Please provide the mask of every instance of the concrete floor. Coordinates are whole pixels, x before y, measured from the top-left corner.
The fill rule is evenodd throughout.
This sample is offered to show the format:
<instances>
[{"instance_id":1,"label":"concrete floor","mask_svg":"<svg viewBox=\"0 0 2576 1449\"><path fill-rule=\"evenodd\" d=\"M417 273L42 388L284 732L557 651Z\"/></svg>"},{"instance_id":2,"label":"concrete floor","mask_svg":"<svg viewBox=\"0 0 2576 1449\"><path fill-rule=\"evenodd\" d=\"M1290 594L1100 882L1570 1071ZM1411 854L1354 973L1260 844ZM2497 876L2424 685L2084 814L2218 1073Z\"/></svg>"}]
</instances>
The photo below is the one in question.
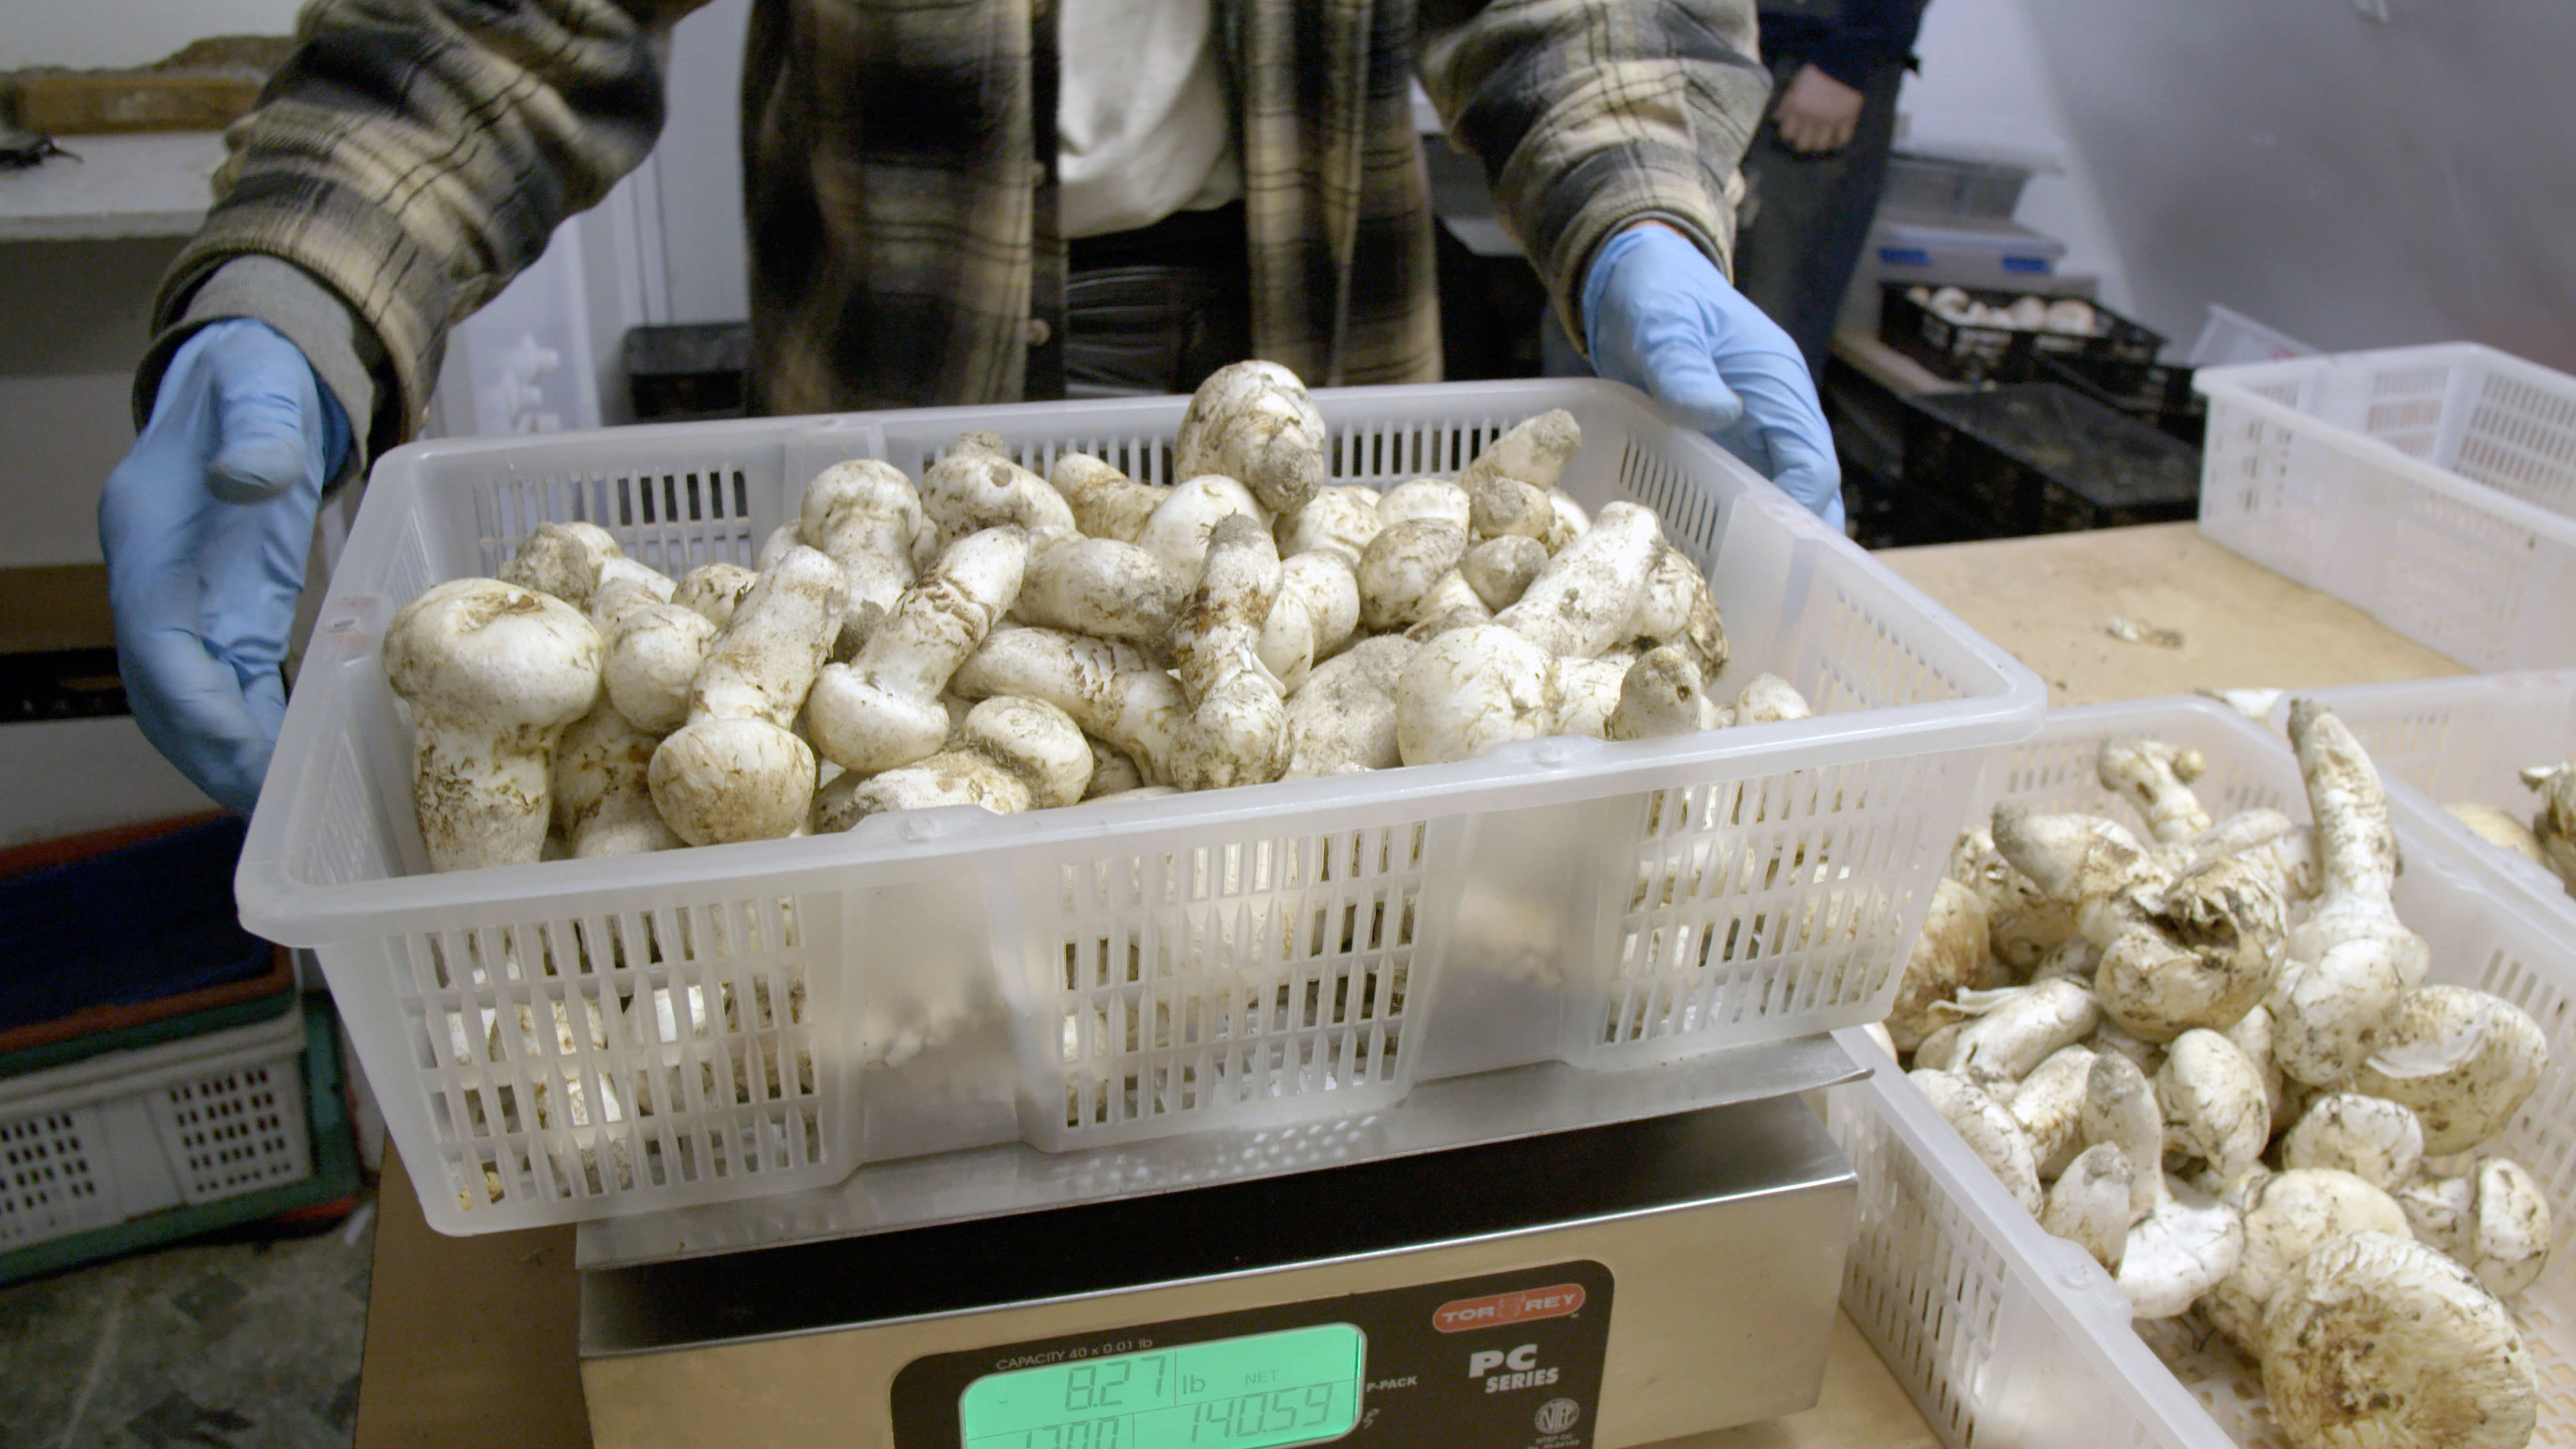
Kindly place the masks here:
<instances>
[{"instance_id":1,"label":"concrete floor","mask_svg":"<svg viewBox=\"0 0 2576 1449\"><path fill-rule=\"evenodd\" d=\"M255 1229L131 1255L0 1289L0 1449L339 1449L352 1443L373 1247L373 1187L357 1213L341 1224L306 1236L281 1238Z\"/></svg>"}]
</instances>

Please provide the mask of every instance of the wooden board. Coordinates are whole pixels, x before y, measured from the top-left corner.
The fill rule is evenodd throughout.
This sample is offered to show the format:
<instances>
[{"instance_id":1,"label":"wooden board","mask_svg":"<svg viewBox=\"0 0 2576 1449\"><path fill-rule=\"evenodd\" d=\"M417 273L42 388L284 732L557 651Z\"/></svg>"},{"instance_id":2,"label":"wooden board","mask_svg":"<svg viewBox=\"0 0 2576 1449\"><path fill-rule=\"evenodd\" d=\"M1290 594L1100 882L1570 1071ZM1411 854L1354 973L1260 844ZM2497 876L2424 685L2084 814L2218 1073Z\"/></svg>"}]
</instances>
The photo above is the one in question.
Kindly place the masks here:
<instances>
[{"instance_id":1,"label":"wooden board","mask_svg":"<svg viewBox=\"0 0 2576 1449\"><path fill-rule=\"evenodd\" d=\"M1873 555L2042 676L2052 707L2195 692L2202 688L2299 688L2458 675L2468 672L2460 663L2390 631L2360 610L2247 561L2203 537L2192 522L1885 550ZM2179 648L2127 642L2109 632L2118 617L2181 636Z\"/></svg>"},{"instance_id":2,"label":"wooden board","mask_svg":"<svg viewBox=\"0 0 2576 1449\"><path fill-rule=\"evenodd\" d=\"M571 1226L460 1238L443 1237L429 1230L401 1158L388 1149L378 1195L379 1218L355 1436L356 1449L407 1449L436 1445L487 1445L523 1449L586 1449L591 1440L577 1364L578 1288Z\"/></svg>"},{"instance_id":3,"label":"wooden board","mask_svg":"<svg viewBox=\"0 0 2576 1449\"><path fill-rule=\"evenodd\" d=\"M60 136L147 131L218 131L252 109L263 83L258 77L233 74L138 72L23 76L12 86L16 123L23 129Z\"/></svg>"}]
</instances>

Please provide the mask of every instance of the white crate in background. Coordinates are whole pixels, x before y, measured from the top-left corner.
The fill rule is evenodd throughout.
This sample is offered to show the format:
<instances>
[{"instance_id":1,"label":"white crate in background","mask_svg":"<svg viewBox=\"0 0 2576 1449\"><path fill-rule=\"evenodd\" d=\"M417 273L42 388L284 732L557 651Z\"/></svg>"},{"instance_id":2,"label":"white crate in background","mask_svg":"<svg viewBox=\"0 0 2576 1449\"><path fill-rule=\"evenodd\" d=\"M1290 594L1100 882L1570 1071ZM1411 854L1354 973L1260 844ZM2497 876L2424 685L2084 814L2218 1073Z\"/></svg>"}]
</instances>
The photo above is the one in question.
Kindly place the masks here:
<instances>
[{"instance_id":1,"label":"white crate in background","mask_svg":"<svg viewBox=\"0 0 2576 1449\"><path fill-rule=\"evenodd\" d=\"M2126 1297L2082 1249L2044 1233L1872 1041L1856 1030L1837 1035L1876 1075L1828 1092L1828 1123L1860 1179L1859 1230L1847 1267L1842 1304L1951 1449L2226 1449L2287 1449L2261 1402L2259 1374L2217 1339L2195 1347L2158 1325L2164 1357L2131 1324ZM2576 1408L2565 1387L2576 1375L2576 1269L2566 1258L2576 1223L2576 937L2468 868L2441 842L2401 819L2397 911L2432 947L2431 981L2483 988L2527 1010L2548 1034L2551 1064L2543 1083L2491 1148L2518 1159L2540 1179L2556 1211L2552 1262L2539 1283L2519 1298L2516 1316L2538 1366L2543 1402L2536 1445L2576 1445ZM1984 820L2002 797L2135 821L2127 807L2099 786L2093 764L2101 742L2144 734L2202 750L2210 769L2195 787L2217 817L2264 806L2309 818L2298 768L2285 741L2205 699L2167 699L2054 711L2040 734L1997 763L1967 820Z\"/></svg>"},{"instance_id":2,"label":"white crate in background","mask_svg":"<svg viewBox=\"0 0 2576 1449\"><path fill-rule=\"evenodd\" d=\"M1708 443L1606 383L1555 381L1320 391L1336 480L1383 485L1456 470L1505 427L1553 406L1575 411L1586 439L1560 486L1590 510L1624 498L1652 505L1675 543L1710 573L1735 653L1727 688L1762 668L1783 674L1824 712L1815 719L1651 742L1533 740L1470 762L998 817L971 808L874 818L848 834L445 876L427 875L408 792L409 732L377 666L379 635L398 606L438 580L495 571L539 521L587 519L671 574L716 558L747 562L823 465L880 456L915 474L968 429L994 430L1032 467L1078 447L1161 483L1184 399L1051 404L634 428L593 434L415 445L380 462L297 687L238 881L245 921L271 938L314 947L434 1227L468 1233L704 1203L838 1181L861 1162L1014 1140L1054 1149L1374 1110L1398 1101L1414 1081L1547 1059L1640 1064L1880 1017L1985 753L2036 728L2043 694L2035 677ZM531 1021L601 1019L600 1031L492 1030L525 1008ZM619 1022L670 1015L637 1042Z\"/></svg>"},{"instance_id":3,"label":"white crate in background","mask_svg":"<svg viewBox=\"0 0 2576 1449\"><path fill-rule=\"evenodd\" d=\"M301 1062L305 1043L300 1007L274 1019L97 1057L0 1080L0 1253L178 1208L210 1203L301 1181L313 1171Z\"/></svg>"},{"instance_id":4,"label":"white crate in background","mask_svg":"<svg viewBox=\"0 0 2576 1449\"><path fill-rule=\"evenodd\" d=\"M2576 379L2473 343L2450 344L2201 369L2193 384L2209 398L2200 523L2203 532L2235 552L2364 609L2388 626L2479 671L2576 665Z\"/></svg>"}]
</instances>

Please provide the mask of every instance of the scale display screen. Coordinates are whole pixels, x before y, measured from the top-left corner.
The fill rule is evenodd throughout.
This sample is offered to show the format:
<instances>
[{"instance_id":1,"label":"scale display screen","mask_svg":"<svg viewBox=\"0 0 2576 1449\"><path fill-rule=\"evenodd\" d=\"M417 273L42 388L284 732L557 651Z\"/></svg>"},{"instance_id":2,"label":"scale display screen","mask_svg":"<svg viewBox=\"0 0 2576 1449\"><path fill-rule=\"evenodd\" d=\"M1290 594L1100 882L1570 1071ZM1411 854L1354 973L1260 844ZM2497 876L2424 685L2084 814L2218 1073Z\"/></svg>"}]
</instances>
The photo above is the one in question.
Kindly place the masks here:
<instances>
[{"instance_id":1,"label":"scale display screen","mask_svg":"<svg viewBox=\"0 0 2576 1449\"><path fill-rule=\"evenodd\" d=\"M1358 1425L1367 1336L1352 1323L1330 1323L987 1374L967 1386L957 1402L962 1449L1282 1449L1340 1438Z\"/></svg>"}]
</instances>

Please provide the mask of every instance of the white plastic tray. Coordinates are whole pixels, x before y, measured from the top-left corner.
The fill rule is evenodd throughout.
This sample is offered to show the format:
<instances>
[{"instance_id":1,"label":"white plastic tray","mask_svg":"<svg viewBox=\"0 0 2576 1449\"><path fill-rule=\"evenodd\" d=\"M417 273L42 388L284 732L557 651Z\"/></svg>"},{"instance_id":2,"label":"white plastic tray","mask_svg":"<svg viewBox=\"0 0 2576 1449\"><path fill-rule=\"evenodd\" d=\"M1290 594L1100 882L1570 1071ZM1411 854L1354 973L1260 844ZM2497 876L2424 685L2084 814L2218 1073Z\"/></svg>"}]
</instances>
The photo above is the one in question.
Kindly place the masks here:
<instances>
[{"instance_id":1,"label":"white plastic tray","mask_svg":"<svg viewBox=\"0 0 2576 1449\"><path fill-rule=\"evenodd\" d=\"M2481 671L2576 665L2576 379L2475 344L2450 344L2201 369L2193 384L2209 398L2200 521L2204 533L2237 553L2364 609L2389 627Z\"/></svg>"},{"instance_id":2,"label":"white plastic tray","mask_svg":"<svg viewBox=\"0 0 2576 1449\"><path fill-rule=\"evenodd\" d=\"M2220 1449L2230 1445L2282 1449L2250 1367L2219 1343L2194 1347L2157 1328L2162 1354L2132 1327L2125 1297L2083 1250L2044 1234L1863 1032L1840 1031L1837 1041L1877 1070L1870 1079L1828 1091L1828 1122L1860 1179L1860 1223L1842 1303L1951 1449ZM2540 1282L2519 1299L2517 1316L2538 1364L2543 1403L2537 1445L2576 1445L2576 1270L2567 1260L2576 1214L2576 938L2467 869L2439 842L2401 821L2397 910L2432 945L2432 981L2476 986L2518 1003L2548 1031L2552 1063L2547 1077L2497 1145L2540 1177L2558 1214L2554 1259ZM2169 699L2052 712L2044 730L1993 773L1969 819L1984 819L2003 797L2129 817L2094 780L2094 753L2105 738L2146 733L2203 750L2211 767L2197 787L2215 815L2266 805L2308 818L2297 766L2285 742L2207 700Z\"/></svg>"},{"instance_id":3,"label":"white plastic tray","mask_svg":"<svg viewBox=\"0 0 2576 1449\"><path fill-rule=\"evenodd\" d=\"M1649 743L1537 740L1470 762L996 818L970 809L878 818L849 834L451 876L426 875L407 788L408 738L376 662L378 634L399 604L436 580L494 570L540 520L591 519L666 571L750 555L822 465L864 454L916 471L966 429L995 429L1035 467L1078 447L1160 482L1184 399L1020 406L664 427L406 447L380 463L309 652L237 880L246 923L274 939L315 948L434 1227L467 1233L709 1202L837 1181L860 1162L1016 1140L1054 1149L1385 1108L1417 1080L1556 1058L1599 1067L1855 1025L1882 1015L1985 753L2036 728L2044 699L2037 679L1697 435L1673 428L1635 393L1589 380L1323 391L1336 478L1382 485L1459 468L1504 427L1553 406L1576 412L1586 440L1561 485L1587 507L1639 499L1712 577L1735 653L1729 679L1779 671L1825 712L1815 719ZM617 1031L490 1050L484 1012L615 1016L647 992L681 1000L773 1004L639 1053ZM525 1110L537 1086L566 1081L600 1104L602 1080L621 1098L616 1120L538 1125ZM656 1114L634 1112L643 1079L660 1083Z\"/></svg>"},{"instance_id":4,"label":"white plastic tray","mask_svg":"<svg viewBox=\"0 0 2576 1449\"><path fill-rule=\"evenodd\" d=\"M97 1057L0 1081L0 1252L23 1248L177 1207L215 1202L300 1181L312 1172L301 1061L305 1040L300 1006L274 1019Z\"/></svg>"},{"instance_id":5,"label":"white plastic tray","mask_svg":"<svg viewBox=\"0 0 2576 1449\"><path fill-rule=\"evenodd\" d=\"M2332 706L2380 766L2396 818L2442 844L2463 868L2483 875L2501 892L2516 897L2559 923L2566 940L2576 943L2576 901L2550 869L2478 838L2443 807L2468 800L2496 806L2529 824L2539 797L2521 783L2518 771L2525 766L2555 764L2576 755L2576 669L2531 671L2346 687L2311 692ZM2276 728L2286 719L2286 700L2274 711Z\"/></svg>"}]
</instances>

